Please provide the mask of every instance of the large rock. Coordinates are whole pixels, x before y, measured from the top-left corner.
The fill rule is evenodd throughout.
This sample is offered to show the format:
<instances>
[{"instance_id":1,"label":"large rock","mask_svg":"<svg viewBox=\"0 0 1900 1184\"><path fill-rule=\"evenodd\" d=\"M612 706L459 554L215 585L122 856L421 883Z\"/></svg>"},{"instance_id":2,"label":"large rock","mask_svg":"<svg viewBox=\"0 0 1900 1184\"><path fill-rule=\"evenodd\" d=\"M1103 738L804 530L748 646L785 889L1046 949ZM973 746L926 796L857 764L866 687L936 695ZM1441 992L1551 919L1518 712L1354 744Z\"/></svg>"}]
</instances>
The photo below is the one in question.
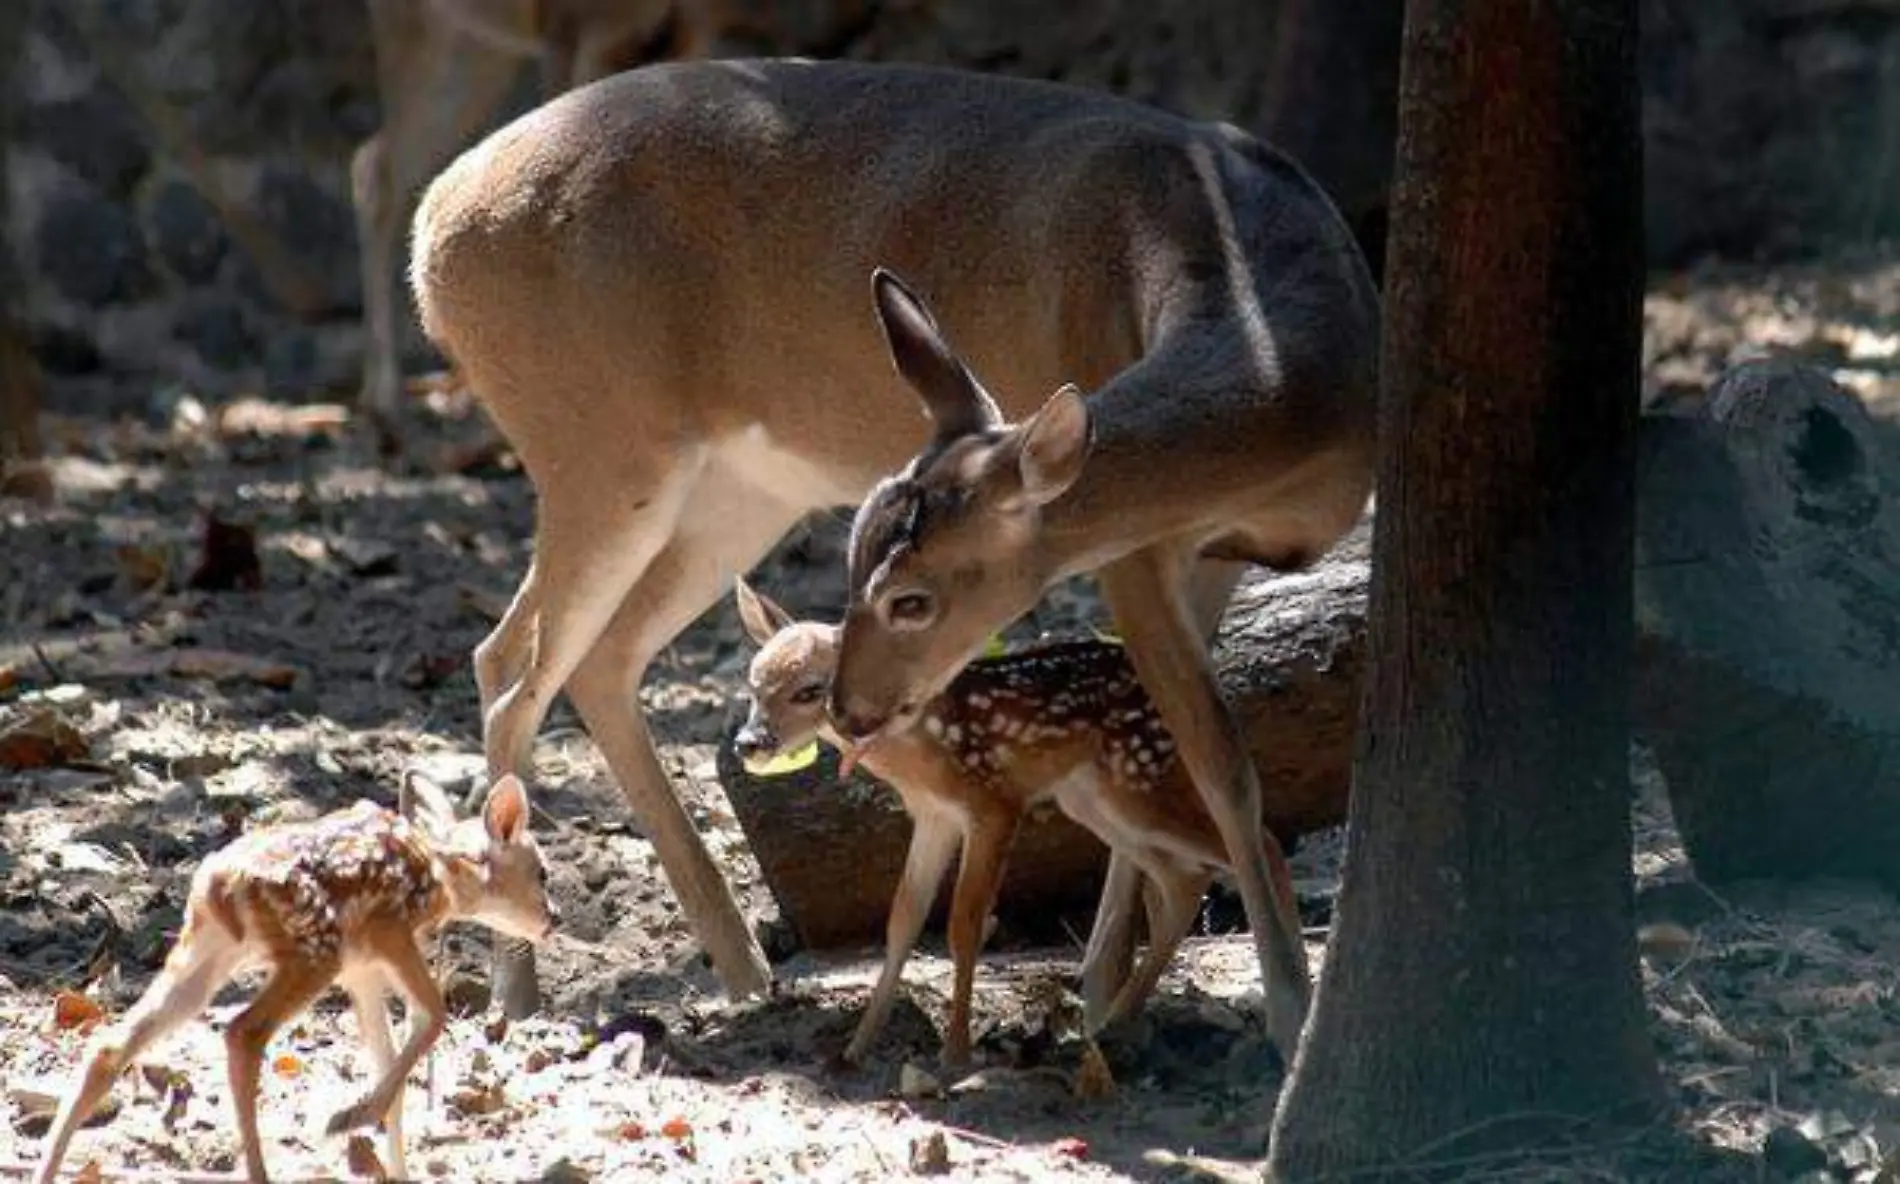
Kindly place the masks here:
<instances>
[{"instance_id":1,"label":"large rock","mask_svg":"<svg viewBox=\"0 0 1900 1184\"><path fill-rule=\"evenodd\" d=\"M1818 370L1779 362L1746 364L1723 375L1706 404L1679 417L1652 417L1643 438L1637 595L1640 653L1636 718L1666 780L1686 847L1701 877L1714 883L1763 876L1866 876L1900 888L1900 599L1900 479L1892 427L1873 420L1859 401Z\"/></svg>"}]
</instances>

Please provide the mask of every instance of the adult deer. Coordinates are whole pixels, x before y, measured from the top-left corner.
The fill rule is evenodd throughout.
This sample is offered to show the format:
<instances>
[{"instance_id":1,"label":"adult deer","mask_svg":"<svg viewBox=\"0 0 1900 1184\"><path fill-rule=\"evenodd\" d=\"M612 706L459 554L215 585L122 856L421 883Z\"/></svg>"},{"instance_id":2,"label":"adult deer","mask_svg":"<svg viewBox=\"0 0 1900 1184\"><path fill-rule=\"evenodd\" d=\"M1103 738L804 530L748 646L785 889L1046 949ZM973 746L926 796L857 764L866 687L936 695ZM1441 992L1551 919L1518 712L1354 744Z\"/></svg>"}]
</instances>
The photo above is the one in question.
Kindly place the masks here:
<instances>
[{"instance_id":1,"label":"adult deer","mask_svg":"<svg viewBox=\"0 0 1900 1184\"><path fill-rule=\"evenodd\" d=\"M402 401L400 343L406 316L397 270L402 238L422 185L491 122L515 84L524 58L538 61L543 98L636 65L653 52L670 19L676 22L669 53L692 58L709 53L721 5L701 0L367 0L384 118L379 132L358 147L351 167L360 246L366 338L361 406L387 431L392 429Z\"/></svg>"},{"instance_id":2,"label":"adult deer","mask_svg":"<svg viewBox=\"0 0 1900 1184\"><path fill-rule=\"evenodd\" d=\"M501 129L446 169L423 198L415 226L413 282L425 329L461 369L515 449L539 494L534 559L507 613L474 655L491 776L518 769L554 695L565 687L654 843L677 896L730 991L761 990L768 971L730 891L658 767L636 692L650 660L810 510L854 503L916 447L920 426L871 319L866 285L878 264L895 266L926 291L976 367L999 382L1003 411L1022 416L1063 380L1126 391L1099 459L1075 504L1125 515L1127 531L1180 530L1168 558L1119 564L1108 584L1145 682L1172 698L1205 667L1200 647L1255 541L1281 562L1319 553L1361 510L1369 472L1376 310L1366 270L1346 228L1310 178L1282 156L1227 124L1190 121L1096 91L928 67L781 60L671 63L643 68L573 91ZM1169 718L1198 781L1231 783L1233 732ZM1227 530L1211 562L1192 562L1202 539L1179 526L1188 502L1207 520L1273 507L1256 533ZM867 633L857 626L848 715L862 726ZM975 648L958 644L928 654L938 689ZM909 671L936 630L909 634L890 660ZM1190 567L1199 633L1175 622ZM1228 793L1215 811L1226 843L1243 793ZM999 622L1035 599L1026 590L987 614ZM1101 559L1128 549L1098 530ZM1133 912L1134 877L1125 875L1120 911Z\"/></svg>"},{"instance_id":3,"label":"adult deer","mask_svg":"<svg viewBox=\"0 0 1900 1184\"><path fill-rule=\"evenodd\" d=\"M1105 376L1074 360L1070 376L1081 370L1093 396L1066 382L1031 416L1008 422L971 367L960 358L922 300L888 271L876 273L877 310L897 369L916 390L936 428L932 441L858 508L848 553L848 605L829 705L841 734L860 749L913 725L919 707L943 690L992 633L1032 607L1050 585L1094 571L1141 681L1150 691L1231 857L1261 963L1271 1037L1290 1062L1311 990L1292 900L1274 899L1275 840L1259 828L1261 785L1207 655L1205 621L1195 619L1195 565L1206 556L1283 568L1304 566L1332 547L1363 511L1370 491L1375 389L1375 304L1363 260L1329 203L1258 179L1298 174L1261 152L1250 170L1190 150L1174 178L1163 174L1148 184L1210 211L1206 235L1133 257L1131 270L1163 273L1168 281L1090 308L1100 341L1120 336L1127 352ZM1096 921L1098 936L1125 914L1132 874L1117 852Z\"/></svg>"}]
</instances>

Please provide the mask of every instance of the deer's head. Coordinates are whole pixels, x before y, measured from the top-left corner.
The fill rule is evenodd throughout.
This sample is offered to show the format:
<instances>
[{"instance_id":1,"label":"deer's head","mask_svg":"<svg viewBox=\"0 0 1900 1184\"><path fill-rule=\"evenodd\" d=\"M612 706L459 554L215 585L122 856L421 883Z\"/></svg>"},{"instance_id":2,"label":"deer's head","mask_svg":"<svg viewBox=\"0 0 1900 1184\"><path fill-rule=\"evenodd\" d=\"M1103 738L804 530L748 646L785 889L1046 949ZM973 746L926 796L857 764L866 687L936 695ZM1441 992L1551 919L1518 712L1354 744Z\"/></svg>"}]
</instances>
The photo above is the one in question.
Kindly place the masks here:
<instances>
[{"instance_id":1,"label":"deer's head","mask_svg":"<svg viewBox=\"0 0 1900 1184\"><path fill-rule=\"evenodd\" d=\"M1092 437L1088 408L1078 388L1064 385L1028 420L1007 424L990 396L951 347L923 302L898 279L880 268L873 276L876 310L897 370L921 398L935 431L930 441L908 465L873 489L854 518L848 558L848 602L830 703L831 714L846 741L865 740L888 729L909 727L921 706L945 687L994 632L1035 605L1053 569L1043 537L1043 508L1069 489L1081 472Z\"/></svg>"},{"instance_id":2,"label":"deer's head","mask_svg":"<svg viewBox=\"0 0 1900 1184\"><path fill-rule=\"evenodd\" d=\"M438 863L454 917L481 923L509 935L536 942L547 938L560 917L548 894L547 869L542 853L529 828L530 802L523 782L510 773L491 784L479 816L459 820L441 788L413 771L404 777L399 792L399 811L424 833L439 856Z\"/></svg>"},{"instance_id":3,"label":"deer's head","mask_svg":"<svg viewBox=\"0 0 1900 1184\"><path fill-rule=\"evenodd\" d=\"M816 739L827 720L826 703L837 660L838 626L812 621L795 621L780 605L751 587L742 577L736 581L735 592L743 625L749 637L760 647L747 669L749 701L747 720L734 737L734 748L747 770L756 774L775 758L799 749Z\"/></svg>"}]
</instances>

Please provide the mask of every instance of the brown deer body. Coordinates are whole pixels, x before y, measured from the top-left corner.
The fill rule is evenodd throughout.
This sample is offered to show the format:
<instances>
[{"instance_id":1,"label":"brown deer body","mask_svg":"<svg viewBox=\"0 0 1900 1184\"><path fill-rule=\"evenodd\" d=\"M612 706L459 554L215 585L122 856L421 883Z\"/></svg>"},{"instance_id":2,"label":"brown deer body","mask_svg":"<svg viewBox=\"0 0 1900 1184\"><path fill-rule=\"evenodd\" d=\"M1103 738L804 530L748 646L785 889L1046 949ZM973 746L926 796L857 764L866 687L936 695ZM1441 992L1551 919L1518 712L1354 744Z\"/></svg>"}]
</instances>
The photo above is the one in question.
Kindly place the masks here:
<instances>
[{"instance_id":1,"label":"brown deer body","mask_svg":"<svg viewBox=\"0 0 1900 1184\"><path fill-rule=\"evenodd\" d=\"M264 969L268 975L258 995L226 1031L230 1087L249 1180L267 1180L256 1116L260 1063L269 1037L337 982L348 994L377 1078L363 1100L331 1118L331 1134L383 1121L387 1170L406 1179L401 1115L405 1078L440 1035L447 1011L417 940L445 920L474 920L526 940L540 941L555 923L541 853L528 830L529 802L518 779L506 778L491 787L482 817L456 822L439 790L413 777L405 782L400 815L366 801L317 819L253 831L206 858L193 877L179 938L156 978L121 1021L92 1041L78 1080L56 1114L36 1182L51 1184L77 1130L118 1078L153 1043L202 1012L219 988L245 970ZM386 996L401 993L411 1008L410 1034L398 1052L392 1041Z\"/></svg>"},{"instance_id":2,"label":"brown deer body","mask_svg":"<svg viewBox=\"0 0 1900 1184\"><path fill-rule=\"evenodd\" d=\"M783 60L673 63L633 70L571 92L495 132L445 170L425 194L415 221L413 283L425 329L457 364L519 455L539 495L534 560L506 615L474 655L491 776L519 769L555 695L566 690L652 840L676 895L729 991L761 991L769 973L742 914L657 762L636 692L652 658L809 511L857 502L925 436L869 314L866 283L877 264L898 267L923 289L974 365L998 379L1005 412L1027 415L1057 383L1105 384L1134 368L1158 394L1140 450L1149 472L1120 486L1112 508L1149 530L1144 483L1168 490L1197 476L1174 464L1166 388L1178 381L1190 409L1209 385L1255 381L1263 349L1281 347L1287 378L1301 381L1265 435L1225 430L1217 474L1236 509L1258 501L1235 471L1275 483L1279 559L1321 551L1364 502L1376 318L1369 279L1346 226L1298 166L1229 125L1189 120L1084 88L925 67ZM1193 567L1192 616L1209 634L1248 550L1232 545ZM1156 346L1185 325L1201 325L1206 349ZM1124 580L1118 612L1136 607Z\"/></svg>"},{"instance_id":3,"label":"brown deer body","mask_svg":"<svg viewBox=\"0 0 1900 1184\"><path fill-rule=\"evenodd\" d=\"M961 855L947 929L955 976L943 1058L954 1065L967 1061L975 960L1020 821L1032 805L1048 799L1148 878L1149 953L1112 1001L1088 999L1087 1022L1093 1032L1135 1013L1150 994L1192 925L1213 874L1229 866L1219 834L1175 755L1173 742L1118 645L1095 639L1043 645L967 664L946 690L921 708L916 726L886 738L863 756L863 766L897 791L913 821L912 839L888 919L886 956L878 982L844 1058L861 1061L887 1019L899 982L951 858ZM824 701L837 660L837 626L798 620L740 579L737 594L746 631L761 647L748 668L751 711L734 744L750 768L818 738L843 748L825 713ZM1275 859L1273 872L1283 900L1292 901L1292 879L1283 859Z\"/></svg>"}]
</instances>

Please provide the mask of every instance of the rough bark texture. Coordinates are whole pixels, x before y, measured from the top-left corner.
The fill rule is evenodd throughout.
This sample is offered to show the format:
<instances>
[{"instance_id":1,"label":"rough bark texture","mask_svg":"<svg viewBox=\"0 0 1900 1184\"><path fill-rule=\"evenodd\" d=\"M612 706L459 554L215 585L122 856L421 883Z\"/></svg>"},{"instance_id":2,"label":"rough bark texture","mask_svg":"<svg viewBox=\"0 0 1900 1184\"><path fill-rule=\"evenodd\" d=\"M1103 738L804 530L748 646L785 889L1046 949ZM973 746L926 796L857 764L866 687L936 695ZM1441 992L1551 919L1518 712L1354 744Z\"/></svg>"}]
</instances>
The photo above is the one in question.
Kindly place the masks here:
<instances>
[{"instance_id":1,"label":"rough bark texture","mask_svg":"<svg viewBox=\"0 0 1900 1184\"><path fill-rule=\"evenodd\" d=\"M1351 223L1375 275L1382 274L1393 151L1397 129L1397 91L1403 0L1281 0L1263 126L1267 138L1301 162L1327 190Z\"/></svg>"},{"instance_id":2,"label":"rough bark texture","mask_svg":"<svg viewBox=\"0 0 1900 1184\"><path fill-rule=\"evenodd\" d=\"M1264 820L1284 842L1344 822L1363 641L1369 531L1361 526L1324 562L1306 574L1254 580L1237 591L1216 649L1224 686L1239 715L1267 791ZM835 779L836 756L826 749L819 764L798 774L765 779L747 776L726 744L718 752L718 773L763 873L804 947L818 949L879 943L911 829L894 793L859 773L841 786ZM1048 808L1035 814L1019 836L996 909L999 921L1025 936L1061 941L1065 932L1086 933L1092 919L1105 861L1104 848L1090 835Z\"/></svg>"},{"instance_id":3,"label":"rough bark texture","mask_svg":"<svg viewBox=\"0 0 1900 1184\"><path fill-rule=\"evenodd\" d=\"M1662 1095L1643 1015L1633 938L1627 760L1641 263L1635 0L1413 0L1407 9L1392 236L1388 254L1381 467L1366 688L1350 815L1353 832L1329 955L1275 1127L1269 1170L1283 1181L1420 1170L1473 1152L1539 1147L1561 1132L1572 1145L1598 1122L1651 1116Z\"/></svg>"},{"instance_id":4,"label":"rough bark texture","mask_svg":"<svg viewBox=\"0 0 1900 1184\"><path fill-rule=\"evenodd\" d=\"M1819 371L1788 363L1752 363L1725 374L1705 405L1683 418L1649 420L1642 448L1637 598L1642 669L1637 684L1638 726L1669 783L1675 815L1699 876L1713 882L1772 875L1869 877L1900 889L1900 695L1900 474L1891 427L1872 420L1860 402Z\"/></svg>"},{"instance_id":5,"label":"rough bark texture","mask_svg":"<svg viewBox=\"0 0 1900 1184\"><path fill-rule=\"evenodd\" d=\"M45 497L50 491L38 461L41 454L38 426L40 378L15 301L21 285L10 244L0 240L0 496ZM19 57L27 16L24 4L0 5L0 177L7 174L7 158L16 107ZM0 185L0 225L8 225L6 188Z\"/></svg>"}]
</instances>

